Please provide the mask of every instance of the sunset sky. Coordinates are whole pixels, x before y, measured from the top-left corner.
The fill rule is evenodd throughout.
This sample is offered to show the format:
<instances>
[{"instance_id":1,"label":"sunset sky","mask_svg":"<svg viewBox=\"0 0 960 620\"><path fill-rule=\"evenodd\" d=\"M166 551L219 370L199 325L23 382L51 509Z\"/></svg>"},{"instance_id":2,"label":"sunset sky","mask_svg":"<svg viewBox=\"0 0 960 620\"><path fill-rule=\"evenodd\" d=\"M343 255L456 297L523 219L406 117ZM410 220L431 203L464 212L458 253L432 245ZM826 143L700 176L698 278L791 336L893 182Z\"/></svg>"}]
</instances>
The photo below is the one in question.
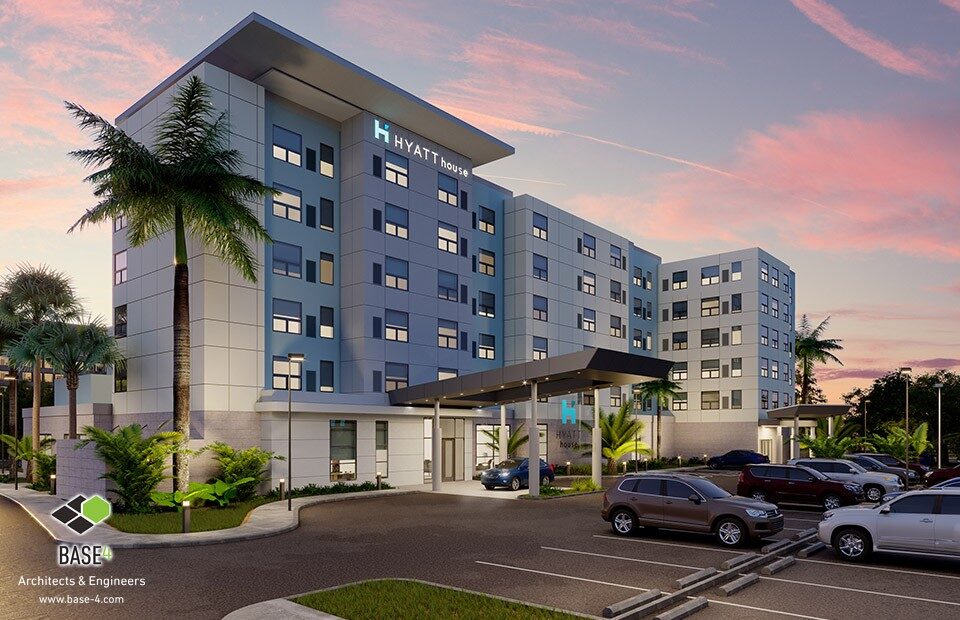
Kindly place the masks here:
<instances>
[{"instance_id":1,"label":"sunset sky","mask_svg":"<svg viewBox=\"0 0 960 620\"><path fill-rule=\"evenodd\" d=\"M541 198L622 233L667 260L758 245L788 262L797 273L797 310L816 320L832 315L831 336L844 339L843 366L823 369L818 375L830 398L902 364L920 372L960 365L960 0L561 0L329 2L140 2L4 0L0 7L0 140L0 197L4 202L0 236L0 272L20 262L45 263L70 274L92 312L110 317L110 254L107 228L68 235L65 231L93 201L82 171L65 153L86 143L61 106L66 98L112 118L253 10L516 146L517 155L476 170L495 182Z\"/></svg>"}]
</instances>

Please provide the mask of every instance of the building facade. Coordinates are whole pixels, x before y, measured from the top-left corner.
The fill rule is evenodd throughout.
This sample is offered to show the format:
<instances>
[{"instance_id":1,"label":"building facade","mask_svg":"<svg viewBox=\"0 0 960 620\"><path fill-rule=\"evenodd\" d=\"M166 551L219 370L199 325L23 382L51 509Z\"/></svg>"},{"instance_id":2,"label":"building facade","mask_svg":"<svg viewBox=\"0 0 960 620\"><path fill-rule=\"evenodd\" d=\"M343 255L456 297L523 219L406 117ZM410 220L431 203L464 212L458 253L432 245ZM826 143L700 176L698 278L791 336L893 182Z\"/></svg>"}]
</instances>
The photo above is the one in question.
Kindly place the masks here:
<instances>
[{"instance_id":1,"label":"building facade","mask_svg":"<svg viewBox=\"0 0 960 620\"><path fill-rule=\"evenodd\" d=\"M379 473L392 484L420 484L438 475L447 480L468 479L495 457L484 431L495 432L499 410L441 410L442 462L432 462L430 410L389 406L388 390L594 347L667 358L705 375L677 375L688 400L664 415L662 454L689 456L738 447L762 448L757 429L765 407L789 404L793 371L793 272L782 262L758 248L667 264L630 240L529 195L518 195L475 174L474 168L513 154L512 147L253 13L117 118L121 129L148 145L176 87L195 74L208 84L216 110L230 114L230 144L244 155L243 171L278 192L262 204L250 204L274 241L255 248L261 268L257 282L246 281L208 250L191 241L192 439L198 446L218 440L286 453L288 389L293 417L293 486L342 480L370 480ZM126 372L114 376L113 425L138 421L156 429L172 416L172 240L168 235L136 248L129 246L124 222L117 221L113 236L115 331L129 360ZM590 431L559 421L563 405L592 410L593 393L551 401L541 407L541 455L554 464L577 459ZM631 399L633 385L602 390L600 405L615 409ZM514 431L527 416L522 407L510 408L508 422ZM652 403L638 403L636 414L653 417ZM688 287L675 287L677 274L686 271ZM272 474L274 481L284 476L286 465L278 464ZM651 444L654 425L647 423L644 440ZM304 354L304 362L287 361L292 352ZM675 347L684 332L686 347Z\"/></svg>"}]
</instances>

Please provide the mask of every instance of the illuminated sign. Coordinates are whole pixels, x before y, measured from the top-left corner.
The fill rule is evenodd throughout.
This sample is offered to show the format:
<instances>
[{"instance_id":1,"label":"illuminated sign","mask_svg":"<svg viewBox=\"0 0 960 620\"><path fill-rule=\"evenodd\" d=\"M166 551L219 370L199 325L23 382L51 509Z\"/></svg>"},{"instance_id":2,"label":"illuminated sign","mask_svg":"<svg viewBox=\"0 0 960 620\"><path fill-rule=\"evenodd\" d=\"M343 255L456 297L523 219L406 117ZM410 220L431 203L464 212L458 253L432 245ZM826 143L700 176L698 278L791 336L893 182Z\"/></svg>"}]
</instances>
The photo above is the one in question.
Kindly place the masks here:
<instances>
[{"instance_id":1,"label":"illuminated sign","mask_svg":"<svg viewBox=\"0 0 960 620\"><path fill-rule=\"evenodd\" d=\"M561 404L561 409L562 413L561 418L563 424L567 424L569 419L569 423L576 424L576 408L572 404L568 404L568 401L564 399Z\"/></svg>"},{"instance_id":2,"label":"illuminated sign","mask_svg":"<svg viewBox=\"0 0 960 620\"><path fill-rule=\"evenodd\" d=\"M455 176L460 176L464 178L469 178L470 171L456 162L445 157L437 151L427 147L416 140L405 137L395 130L390 123L374 118L374 140L383 142L388 145L392 144L393 148L409 156L413 156L442 169Z\"/></svg>"}]
</instances>

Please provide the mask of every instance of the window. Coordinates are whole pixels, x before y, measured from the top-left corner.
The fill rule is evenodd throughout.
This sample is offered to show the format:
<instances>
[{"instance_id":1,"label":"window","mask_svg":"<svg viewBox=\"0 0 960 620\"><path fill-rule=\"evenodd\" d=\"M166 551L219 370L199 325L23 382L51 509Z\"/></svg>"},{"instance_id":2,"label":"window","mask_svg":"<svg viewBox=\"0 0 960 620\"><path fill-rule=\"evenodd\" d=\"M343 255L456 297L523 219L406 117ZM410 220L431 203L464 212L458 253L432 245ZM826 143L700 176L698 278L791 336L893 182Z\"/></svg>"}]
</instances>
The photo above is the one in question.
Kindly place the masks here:
<instances>
[{"instance_id":1,"label":"window","mask_svg":"<svg viewBox=\"0 0 960 620\"><path fill-rule=\"evenodd\" d=\"M731 345L738 345L742 344L742 326L732 326L731 331Z\"/></svg>"},{"instance_id":2,"label":"window","mask_svg":"<svg viewBox=\"0 0 960 620\"><path fill-rule=\"evenodd\" d=\"M688 315L688 301L679 301L677 302L673 302L672 307L672 316L673 320L680 320L687 319Z\"/></svg>"},{"instance_id":3,"label":"window","mask_svg":"<svg viewBox=\"0 0 960 620\"><path fill-rule=\"evenodd\" d=\"M718 358L717 360L701 360L701 379L716 379L720 378L720 362Z\"/></svg>"},{"instance_id":4,"label":"window","mask_svg":"<svg viewBox=\"0 0 960 620\"><path fill-rule=\"evenodd\" d=\"M128 222L127 216L125 214L121 214L113 219L113 228L114 232L118 232L126 227Z\"/></svg>"},{"instance_id":5,"label":"window","mask_svg":"<svg viewBox=\"0 0 960 620\"><path fill-rule=\"evenodd\" d=\"M596 258L596 240L592 235L584 234L579 242L581 246L580 250L582 254L591 258Z\"/></svg>"},{"instance_id":6,"label":"window","mask_svg":"<svg viewBox=\"0 0 960 620\"><path fill-rule=\"evenodd\" d=\"M769 266L767 262L761 261L760 272L760 279L765 282L769 282Z\"/></svg>"},{"instance_id":7,"label":"window","mask_svg":"<svg viewBox=\"0 0 960 620\"><path fill-rule=\"evenodd\" d=\"M302 141L301 135L275 125L273 127L273 157L299 167L301 165Z\"/></svg>"},{"instance_id":8,"label":"window","mask_svg":"<svg viewBox=\"0 0 960 620\"><path fill-rule=\"evenodd\" d=\"M548 342L547 338L533 336L533 360L540 360L548 357Z\"/></svg>"},{"instance_id":9,"label":"window","mask_svg":"<svg viewBox=\"0 0 960 620\"><path fill-rule=\"evenodd\" d=\"M495 336L490 334L479 334L478 351L478 358L491 360L495 359Z\"/></svg>"},{"instance_id":10,"label":"window","mask_svg":"<svg viewBox=\"0 0 960 620\"><path fill-rule=\"evenodd\" d=\"M493 318L495 317L495 295L492 293L480 291L478 297L478 309L477 314L484 317Z\"/></svg>"},{"instance_id":11,"label":"window","mask_svg":"<svg viewBox=\"0 0 960 620\"><path fill-rule=\"evenodd\" d=\"M742 261L736 261L731 264L731 281L738 281L742 279Z\"/></svg>"},{"instance_id":12,"label":"window","mask_svg":"<svg viewBox=\"0 0 960 620\"><path fill-rule=\"evenodd\" d=\"M390 204L385 204L385 225L384 229L386 234L398 237L403 239L407 239L409 234L408 230L409 214L406 209Z\"/></svg>"},{"instance_id":13,"label":"window","mask_svg":"<svg viewBox=\"0 0 960 620\"><path fill-rule=\"evenodd\" d=\"M769 346L769 328L766 326L760 326L760 344L764 346Z\"/></svg>"},{"instance_id":14,"label":"window","mask_svg":"<svg viewBox=\"0 0 960 620\"><path fill-rule=\"evenodd\" d=\"M720 410L720 396L719 391L705 391L701 393L701 410Z\"/></svg>"},{"instance_id":15,"label":"window","mask_svg":"<svg viewBox=\"0 0 960 620\"><path fill-rule=\"evenodd\" d=\"M634 285L642 288L644 286L643 273L642 269L636 266L633 271L633 276L632 281Z\"/></svg>"},{"instance_id":16,"label":"window","mask_svg":"<svg viewBox=\"0 0 960 620\"><path fill-rule=\"evenodd\" d=\"M301 222L302 214L302 196L300 191L276 183L273 188L279 192L273 198L273 215L296 222Z\"/></svg>"},{"instance_id":17,"label":"window","mask_svg":"<svg viewBox=\"0 0 960 620\"><path fill-rule=\"evenodd\" d=\"M713 328L701 330L701 347L704 348L720 346L720 332L719 328Z\"/></svg>"},{"instance_id":18,"label":"window","mask_svg":"<svg viewBox=\"0 0 960 620\"><path fill-rule=\"evenodd\" d=\"M443 380L457 377L458 373L457 369L443 368L438 368L438 380Z\"/></svg>"},{"instance_id":19,"label":"window","mask_svg":"<svg viewBox=\"0 0 960 620\"><path fill-rule=\"evenodd\" d=\"M612 244L610 246L610 264L617 268L624 268L625 265L622 253L621 248Z\"/></svg>"},{"instance_id":20,"label":"window","mask_svg":"<svg viewBox=\"0 0 960 620\"><path fill-rule=\"evenodd\" d=\"M650 271L646 271L646 277L644 283L644 288L648 290L652 290L652 272Z\"/></svg>"},{"instance_id":21,"label":"window","mask_svg":"<svg viewBox=\"0 0 960 620\"><path fill-rule=\"evenodd\" d=\"M770 304L771 316L774 318L779 318L779 300L775 299L772 299Z\"/></svg>"},{"instance_id":22,"label":"window","mask_svg":"<svg viewBox=\"0 0 960 620\"><path fill-rule=\"evenodd\" d=\"M534 320L544 321L548 321L548 302L547 298L535 295L533 297L533 316Z\"/></svg>"},{"instance_id":23,"label":"window","mask_svg":"<svg viewBox=\"0 0 960 620\"><path fill-rule=\"evenodd\" d=\"M581 291L591 295L595 295L596 289L596 278L595 274L585 271L582 276Z\"/></svg>"},{"instance_id":24,"label":"window","mask_svg":"<svg viewBox=\"0 0 960 620\"><path fill-rule=\"evenodd\" d=\"M782 283L782 287L785 292L789 293L791 288L790 285L790 278L788 273L783 273L781 279Z\"/></svg>"},{"instance_id":25,"label":"window","mask_svg":"<svg viewBox=\"0 0 960 620\"><path fill-rule=\"evenodd\" d=\"M442 173L438 173L438 198L440 201L455 207L458 206L458 185L457 180Z\"/></svg>"},{"instance_id":26,"label":"window","mask_svg":"<svg viewBox=\"0 0 960 620\"><path fill-rule=\"evenodd\" d=\"M672 276L672 286L673 290L686 289L688 284L687 275L687 271L681 271L679 272L674 272Z\"/></svg>"},{"instance_id":27,"label":"window","mask_svg":"<svg viewBox=\"0 0 960 620\"><path fill-rule=\"evenodd\" d=\"M732 295L731 296L731 313L738 313L742 312L742 293L737 293Z\"/></svg>"},{"instance_id":28,"label":"window","mask_svg":"<svg viewBox=\"0 0 960 620\"><path fill-rule=\"evenodd\" d=\"M533 235L538 238L544 240L548 240L548 221L547 217L541 214L534 212L533 215Z\"/></svg>"},{"instance_id":29,"label":"window","mask_svg":"<svg viewBox=\"0 0 960 620\"><path fill-rule=\"evenodd\" d=\"M319 171L321 175L333 178L334 174L334 150L332 146L320 143L320 166Z\"/></svg>"},{"instance_id":30,"label":"window","mask_svg":"<svg viewBox=\"0 0 960 620\"><path fill-rule=\"evenodd\" d=\"M387 309L385 313L384 321L385 325L384 338L388 340L403 342L408 342L408 313L404 312Z\"/></svg>"},{"instance_id":31,"label":"window","mask_svg":"<svg viewBox=\"0 0 960 620\"><path fill-rule=\"evenodd\" d=\"M615 302L619 303L623 303L625 299L625 293L623 289L622 284L618 281L611 279L610 284L610 299Z\"/></svg>"},{"instance_id":32,"label":"window","mask_svg":"<svg viewBox=\"0 0 960 620\"><path fill-rule=\"evenodd\" d=\"M319 315L320 329L319 337L329 339L334 337L334 311L332 307L321 306Z\"/></svg>"},{"instance_id":33,"label":"window","mask_svg":"<svg viewBox=\"0 0 960 620\"><path fill-rule=\"evenodd\" d=\"M479 272L482 274L490 276L495 276L495 254L486 250L480 249L478 254Z\"/></svg>"},{"instance_id":34,"label":"window","mask_svg":"<svg viewBox=\"0 0 960 620\"><path fill-rule=\"evenodd\" d=\"M301 303L277 298L273 299L273 331L282 333L301 334Z\"/></svg>"},{"instance_id":35,"label":"window","mask_svg":"<svg viewBox=\"0 0 960 620\"><path fill-rule=\"evenodd\" d=\"M742 409L742 390L731 390L731 398L730 400L732 409Z\"/></svg>"},{"instance_id":36,"label":"window","mask_svg":"<svg viewBox=\"0 0 960 620\"><path fill-rule=\"evenodd\" d=\"M633 337L632 346L636 348L644 349L643 330L635 328L633 330Z\"/></svg>"},{"instance_id":37,"label":"window","mask_svg":"<svg viewBox=\"0 0 960 620\"><path fill-rule=\"evenodd\" d=\"M671 409L674 411L684 411L688 410L688 397L686 392L679 392L672 398L672 402Z\"/></svg>"},{"instance_id":38,"label":"window","mask_svg":"<svg viewBox=\"0 0 960 620\"><path fill-rule=\"evenodd\" d=\"M614 337L621 338L623 337L624 331L623 323L621 318L611 315L610 320L610 329L609 334Z\"/></svg>"},{"instance_id":39,"label":"window","mask_svg":"<svg viewBox=\"0 0 960 620\"><path fill-rule=\"evenodd\" d=\"M458 295L458 276L456 274L440 270L438 272L438 298L456 302L459 300Z\"/></svg>"},{"instance_id":40,"label":"window","mask_svg":"<svg viewBox=\"0 0 960 620\"><path fill-rule=\"evenodd\" d=\"M643 301L639 298L633 298L633 315L643 319L645 315L643 305Z\"/></svg>"},{"instance_id":41,"label":"window","mask_svg":"<svg viewBox=\"0 0 960 620\"><path fill-rule=\"evenodd\" d=\"M127 333L128 318L127 317L127 304L116 306L114 314L114 338L121 338L126 337Z\"/></svg>"},{"instance_id":42,"label":"window","mask_svg":"<svg viewBox=\"0 0 960 620\"><path fill-rule=\"evenodd\" d=\"M770 345L772 348L777 349L779 348L779 332L776 330L772 330Z\"/></svg>"},{"instance_id":43,"label":"window","mask_svg":"<svg viewBox=\"0 0 960 620\"><path fill-rule=\"evenodd\" d=\"M438 249L454 254L459 254L458 241L458 231L457 227L442 222L438 222Z\"/></svg>"},{"instance_id":44,"label":"window","mask_svg":"<svg viewBox=\"0 0 960 620\"><path fill-rule=\"evenodd\" d=\"M775 380L779 380L779 365L774 359L771 363L771 378Z\"/></svg>"},{"instance_id":45,"label":"window","mask_svg":"<svg viewBox=\"0 0 960 620\"><path fill-rule=\"evenodd\" d=\"M596 332L596 310L584 308L582 316L582 329L589 332Z\"/></svg>"},{"instance_id":46,"label":"window","mask_svg":"<svg viewBox=\"0 0 960 620\"><path fill-rule=\"evenodd\" d=\"M775 409L779 408L779 392L773 391L771 394L771 409Z\"/></svg>"},{"instance_id":47,"label":"window","mask_svg":"<svg viewBox=\"0 0 960 620\"><path fill-rule=\"evenodd\" d=\"M273 260L273 273L275 274L301 279L302 252L301 247L277 241L272 244Z\"/></svg>"},{"instance_id":48,"label":"window","mask_svg":"<svg viewBox=\"0 0 960 620\"><path fill-rule=\"evenodd\" d=\"M761 293L760 296L760 311L763 313L769 314L769 299L768 295Z\"/></svg>"},{"instance_id":49,"label":"window","mask_svg":"<svg viewBox=\"0 0 960 620\"><path fill-rule=\"evenodd\" d=\"M765 410L769 409L769 394L768 390L761 390L760 407L761 409Z\"/></svg>"},{"instance_id":50,"label":"window","mask_svg":"<svg viewBox=\"0 0 960 620\"><path fill-rule=\"evenodd\" d=\"M128 280L128 267L127 250L124 250L114 255L114 284L117 285L124 283Z\"/></svg>"},{"instance_id":51,"label":"window","mask_svg":"<svg viewBox=\"0 0 960 620\"><path fill-rule=\"evenodd\" d=\"M320 253L320 276L319 280L321 284L334 285L334 258L332 254L324 253Z\"/></svg>"},{"instance_id":52,"label":"window","mask_svg":"<svg viewBox=\"0 0 960 620\"><path fill-rule=\"evenodd\" d=\"M688 362L674 362L672 369L672 381L682 381L687 379L688 373Z\"/></svg>"},{"instance_id":53,"label":"window","mask_svg":"<svg viewBox=\"0 0 960 620\"><path fill-rule=\"evenodd\" d=\"M791 318L790 312L790 308L789 304L785 303L783 305L783 319L785 323L790 324L792 323Z\"/></svg>"},{"instance_id":54,"label":"window","mask_svg":"<svg viewBox=\"0 0 960 620\"><path fill-rule=\"evenodd\" d=\"M684 332L673 332L672 337L672 350L686 350L688 347L688 337L687 332L683 331Z\"/></svg>"},{"instance_id":55,"label":"window","mask_svg":"<svg viewBox=\"0 0 960 620\"><path fill-rule=\"evenodd\" d=\"M890 513L919 514L933 514L938 495L930 495L918 495L908 496L895 502L890 505Z\"/></svg>"},{"instance_id":56,"label":"window","mask_svg":"<svg viewBox=\"0 0 960 620\"><path fill-rule=\"evenodd\" d=\"M646 343L645 349L648 350L653 350L652 343L652 332L648 331L645 339Z\"/></svg>"},{"instance_id":57,"label":"window","mask_svg":"<svg viewBox=\"0 0 960 620\"><path fill-rule=\"evenodd\" d=\"M438 322L438 346L441 348L454 349L458 349L458 327L456 322L440 319Z\"/></svg>"},{"instance_id":58,"label":"window","mask_svg":"<svg viewBox=\"0 0 960 620\"><path fill-rule=\"evenodd\" d=\"M941 498L941 502L940 515L960 515L960 496L954 495L943 495ZM954 484L949 488L954 488Z\"/></svg>"},{"instance_id":59,"label":"window","mask_svg":"<svg viewBox=\"0 0 960 620\"><path fill-rule=\"evenodd\" d=\"M385 262L385 286L402 290L408 290L408 265L407 261L390 257L386 257Z\"/></svg>"},{"instance_id":60,"label":"window","mask_svg":"<svg viewBox=\"0 0 960 620\"><path fill-rule=\"evenodd\" d=\"M408 187L408 159L387 150L385 153L386 160L385 169L385 180L403 187Z\"/></svg>"},{"instance_id":61,"label":"window","mask_svg":"<svg viewBox=\"0 0 960 620\"><path fill-rule=\"evenodd\" d=\"M703 267L701 270L701 285L705 285L718 284L720 280L720 268L717 264L713 266Z\"/></svg>"},{"instance_id":62,"label":"window","mask_svg":"<svg viewBox=\"0 0 960 620\"><path fill-rule=\"evenodd\" d=\"M781 376L785 382L790 382L791 378L788 369L788 364L785 362L781 362L780 366L781 368Z\"/></svg>"},{"instance_id":63,"label":"window","mask_svg":"<svg viewBox=\"0 0 960 620\"><path fill-rule=\"evenodd\" d=\"M320 229L328 231L334 231L334 202L325 198L320 198Z\"/></svg>"},{"instance_id":64,"label":"window","mask_svg":"<svg viewBox=\"0 0 960 620\"><path fill-rule=\"evenodd\" d=\"M387 478L389 474L388 459L388 421L376 421L375 426L375 447L376 473L383 478Z\"/></svg>"},{"instance_id":65,"label":"window","mask_svg":"<svg viewBox=\"0 0 960 620\"><path fill-rule=\"evenodd\" d=\"M357 422L346 420L330 420L330 478L332 482L348 480L356 480L357 474Z\"/></svg>"},{"instance_id":66,"label":"window","mask_svg":"<svg viewBox=\"0 0 960 620\"><path fill-rule=\"evenodd\" d=\"M393 363L387 362L385 365L385 391L391 391L408 387L408 364Z\"/></svg>"},{"instance_id":67,"label":"window","mask_svg":"<svg viewBox=\"0 0 960 620\"><path fill-rule=\"evenodd\" d=\"M620 408L622 401L622 388L619 386L614 386L610 388L610 406Z\"/></svg>"},{"instance_id":68,"label":"window","mask_svg":"<svg viewBox=\"0 0 960 620\"><path fill-rule=\"evenodd\" d=\"M720 313L720 302L719 297L713 297L709 298L705 298L701 299L701 317L718 316Z\"/></svg>"},{"instance_id":69,"label":"window","mask_svg":"<svg viewBox=\"0 0 960 620\"><path fill-rule=\"evenodd\" d=\"M742 358L736 357L731 359L731 377L742 377Z\"/></svg>"},{"instance_id":70,"label":"window","mask_svg":"<svg viewBox=\"0 0 960 620\"><path fill-rule=\"evenodd\" d=\"M776 287L774 288L779 288L779 270L775 267L771 269L770 282L771 286Z\"/></svg>"},{"instance_id":71,"label":"window","mask_svg":"<svg viewBox=\"0 0 960 620\"><path fill-rule=\"evenodd\" d=\"M278 356L274 356L272 362L272 385L274 390L288 390L297 391L301 390L301 385L302 363L297 361L289 361L286 357Z\"/></svg>"},{"instance_id":72,"label":"window","mask_svg":"<svg viewBox=\"0 0 960 620\"><path fill-rule=\"evenodd\" d=\"M766 358L760 358L760 376L765 378L769 376L769 360Z\"/></svg>"},{"instance_id":73,"label":"window","mask_svg":"<svg viewBox=\"0 0 960 620\"><path fill-rule=\"evenodd\" d=\"M478 229L481 231L492 235L495 234L495 221L496 215L494 211L488 208L482 206L479 208L478 223Z\"/></svg>"},{"instance_id":74,"label":"window","mask_svg":"<svg viewBox=\"0 0 960 620\"><path fill-rule=\"evenodd\" d=\"M127 392L128 384L127 368L126 364L118 364L114 366L114 393L123 393Z\"/></svg>"},{"instance_id":75,"label":"window","mask_svg":"<svg viewBox=\"0 0 960 620\"><path fill-rule=\"evenodd\" d=\"M548 262L546 257L537 254L533 254L533 276L534 278L546 281L548 280Z\"/></svg>"}]
</instances>

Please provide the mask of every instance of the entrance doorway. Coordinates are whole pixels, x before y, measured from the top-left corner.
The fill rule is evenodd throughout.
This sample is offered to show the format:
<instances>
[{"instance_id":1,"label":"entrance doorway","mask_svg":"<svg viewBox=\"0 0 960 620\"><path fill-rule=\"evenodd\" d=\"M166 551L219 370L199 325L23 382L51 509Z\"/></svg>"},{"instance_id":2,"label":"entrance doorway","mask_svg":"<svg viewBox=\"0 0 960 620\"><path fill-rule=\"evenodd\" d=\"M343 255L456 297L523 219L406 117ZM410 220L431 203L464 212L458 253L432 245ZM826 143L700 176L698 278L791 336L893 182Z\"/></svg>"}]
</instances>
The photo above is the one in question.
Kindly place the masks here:
<instances>
[{"instance_id":1,"label":"entrance doorway","mask_svg":"<svg viewBox=\"0 0 960 620\"><path fill-rule=\"evenodd\" d=\"M456 479L456 468L455 464L456 448L456 442L455 438L442 438L442 481L452 481Z\"/></svg>"}]
</instances>

